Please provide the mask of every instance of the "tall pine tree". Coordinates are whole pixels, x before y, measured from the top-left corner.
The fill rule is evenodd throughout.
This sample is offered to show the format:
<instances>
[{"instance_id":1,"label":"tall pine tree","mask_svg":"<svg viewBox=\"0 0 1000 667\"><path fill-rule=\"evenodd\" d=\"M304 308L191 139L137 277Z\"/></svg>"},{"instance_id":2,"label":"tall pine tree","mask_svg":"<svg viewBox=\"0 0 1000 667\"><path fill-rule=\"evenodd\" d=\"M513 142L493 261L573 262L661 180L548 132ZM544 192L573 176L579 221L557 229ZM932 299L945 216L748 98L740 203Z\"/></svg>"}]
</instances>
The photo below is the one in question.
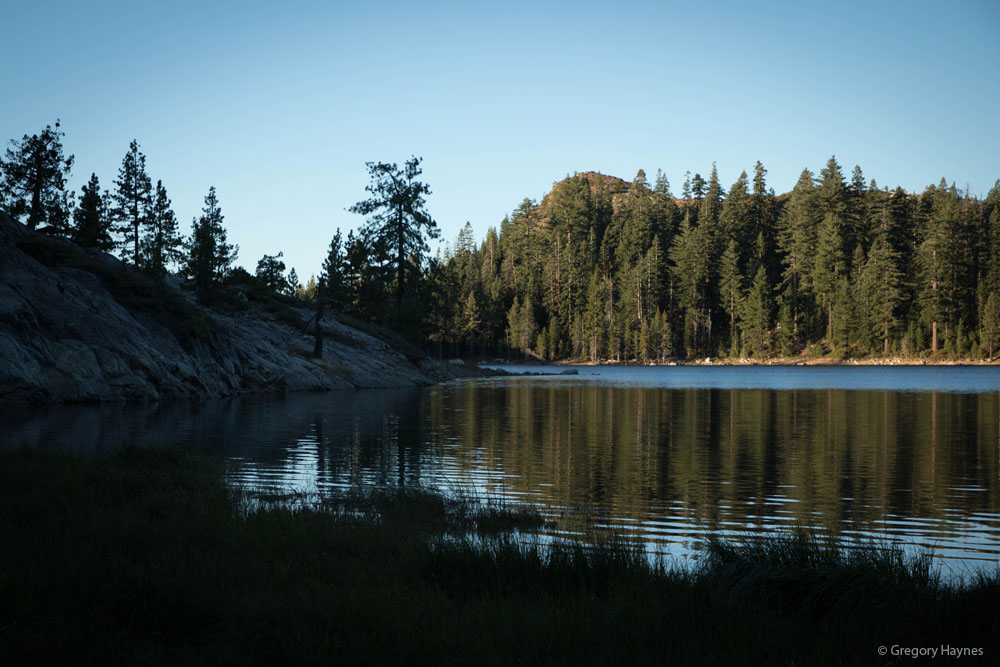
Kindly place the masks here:
<instances>
[{"instance_id":1,"label":"tall pine tree","mask_svg":"<svg viewBox=\"0 0 1000 667\"><path fill-rule=\"evenodd\" d=\"M239 247L227 243L227 234L223 224L224 218L217 197L215 187L212 186L205 198L205 205L201 216L193 221L192 233L186 248L187 252L184 270L185 275L193 280L200 300L205 301L227 276L233 263L236 259Z\"/></svg>"},{"instance_id":2,"label":"tall pine tree","mask_svg":"<svg viewBox=\"0 0 1000 667\"><path fill-rule=\"evenodd\" d=\"M152 186L150 176L146 173L145 156L140 152L138 142L134 139L130 144L128 151L124 157L115 184L116 188L112 196L112 206L111 215L116 224L115 231L122 237L121 246L124 254L132 250L132 264L137 267L142 265L140 252L141 230L148 225L152 212Z\"/></svg>"},{"instance_id":3,"label":"tall pine tree","mask_svg":"<svg viewBox=\"0 0 1000 667\"><path fill-rule=\"evenodd\" d=\"M171 207L171 202L161 181L157 181L154 197L148 214L141 244L142 248L141 257L144 269L155 275L165 275L168 266L178 263L183 259L183 239L179 231L178 221Z\"/></svg>"},{"instance_id":4,"label":"tall pine tree","mask_svg":"<svg viewBox=\"0 0 1000 667\"><path fill-rule=\"evenodd\" d=\"M88 183L83 186L78 206L74 212L74 225L71 235L72 240L80 246L94 248L104 251L111 251L114 247L114 243L110 233L110 222L105 197L101 195L99 178L93 173Z\"/></svg>"},{"instance_id":5,"label":"tall pine tree","mask_svg":"<svg viewBox=\"0 0 1000 667\"><path fill-rule=\"evenodd\" d=\"M43 131L34 135L24 135L21 141L12 140L4 158L0 160L0 203L13 218L23 221L31 230L42 224L49 226L54 233L66 235L69 231L69 221L72 205L70 197L65 188L74 160L74 155L64 157L62 143L63 134L58 119L53 127L47 125Z\"/></svg>"},{"instance_id":6,"label":"tall pine tree","mask_svg":"<svg viewBox=\"0 0 1000 667\"><path fill-rule=\"evenodd\" d=\"M760 267L755 275L752 286L743 303L741 309L740 327L742 331L747 356L761 357L766 356L770 350L771 315L773 304L770 288L764 268Z\"/></svg>"}]
</instances>

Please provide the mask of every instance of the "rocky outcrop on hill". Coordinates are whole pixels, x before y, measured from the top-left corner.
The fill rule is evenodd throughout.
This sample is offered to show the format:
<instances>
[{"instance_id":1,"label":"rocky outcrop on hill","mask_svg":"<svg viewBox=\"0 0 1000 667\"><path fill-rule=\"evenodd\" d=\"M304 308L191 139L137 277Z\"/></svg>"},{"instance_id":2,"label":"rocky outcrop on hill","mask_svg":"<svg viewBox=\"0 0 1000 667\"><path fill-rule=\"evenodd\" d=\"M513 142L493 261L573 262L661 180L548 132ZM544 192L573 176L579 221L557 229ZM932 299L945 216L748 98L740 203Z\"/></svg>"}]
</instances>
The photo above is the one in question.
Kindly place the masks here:
<instances>
[{"instance_id":1,"label":"rocky outcrop on hill","mask_svg":"<svg viewBox=\"0 0 1000 667\"><path fill-rule=\"evenodd\" d=\"M32 232L0 212L0 404L83 402L209 397L258 392L420 386L455 377L481 374L478 368L437 363L411 350L405 354L377 334L343 324L331 315L324 319L325 345L322 359L312 359L313 337L288 324L254 303L245 304L243 310L203 309L176 283L155 281L122 267L114 257ZM312 314L302 309L295 318L307 319Z\"/></svg>"}]
</instances>

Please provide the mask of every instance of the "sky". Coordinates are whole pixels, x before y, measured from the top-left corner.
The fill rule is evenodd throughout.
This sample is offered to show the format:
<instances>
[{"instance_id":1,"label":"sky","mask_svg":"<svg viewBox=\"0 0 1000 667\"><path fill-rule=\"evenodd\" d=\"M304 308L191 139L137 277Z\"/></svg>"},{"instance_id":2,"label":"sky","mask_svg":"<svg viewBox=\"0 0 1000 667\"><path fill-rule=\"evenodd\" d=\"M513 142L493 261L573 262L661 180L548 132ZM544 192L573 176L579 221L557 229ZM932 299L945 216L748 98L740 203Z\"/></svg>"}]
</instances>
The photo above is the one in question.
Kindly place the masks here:
<instances>
[{"instance_id":1,"label":"sky","mask_svg":"<svg viewBox=\"0 0 1000 667\"><path fill-rule=\"evenodd\" d=\"M433 3L409 2L61 2L0 0L0 27L6 55L0 67L0 142L37 132L60 118L66 152L76 156L71 185L77 192L93 171L109 189L132 139L138 140L154 183L162 179L186 234L210 186L216 187L230 241L240 245L238 263L253 271L262 255L280 252L302 279L318 272L333 233L358 228L365 219L346 210L366 195L366 161L403 163L412 155L423 157L423 179L432 189L426 207L441 229L441 241L451 243L467 220L479 239L526 197L540 200L556 182L576 172L597 171L631 180L640 168L651 177L661 168L678 194L688 171L707 176L715 162L725 189L760 159L776 192L790 191L804 167L818 173L833 154L848 176L856 163L880 185L919 191L943 178L982 197L1000 176L1000 4L994 0L958 2L573 2Z\"/></svg>"}]
</instances>

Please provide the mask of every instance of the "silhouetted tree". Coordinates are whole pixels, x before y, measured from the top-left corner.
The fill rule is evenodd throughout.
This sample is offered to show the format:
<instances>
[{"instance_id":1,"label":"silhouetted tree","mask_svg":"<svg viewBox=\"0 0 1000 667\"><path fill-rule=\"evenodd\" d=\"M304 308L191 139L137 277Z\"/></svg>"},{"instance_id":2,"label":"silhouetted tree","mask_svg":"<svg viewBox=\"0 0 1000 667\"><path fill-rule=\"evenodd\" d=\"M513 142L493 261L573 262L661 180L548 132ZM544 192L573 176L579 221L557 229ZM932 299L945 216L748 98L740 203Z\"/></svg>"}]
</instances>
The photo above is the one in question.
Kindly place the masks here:
<instances>
[{"instance_id":1,"label":"silhouetted tree","mask_svg":"<svg viewBox=\"0 0 1000 667\"><path fill-rule=\"evenodd\" d=\"M5 156L0 162L0 171L3 177L0 181L0 204L13 218L23 221L31 230L44 223L60 234L68 234L71 205L71 199L65 188L74 160L74 156L64 157L62 143L63 134L58 119L53 127L47 125L41 133L33 135L24 135L20 141L11 140Z\"/></svg>"},{"instance_id":2,"label":"silhouetted tree","mask_svg":"<svg viewBox=\"0 0 1000 667\"><path fill-rule=\"evenodd\" d=\"M407 276L418 270L428 249L424 236L437 239L439 232L436 223L425 210L425 196L431 193L428 186L416 178L422 174L420 167L421 158L413 157L401 169L394 163L365 163L372 182L365 188L372 196L355 204L349 210L355 213L370 216L364 228L363 233L373 252L384 263L391 264L395 271L395 297L400 306L406 292Z\"/></svg>"},{"instance_id":3,"label":"silhouetted tree","mask_svg":"<svg viewBox=\"0 0 1000 667\"><path fill-rule=\"evenodd\" d=\"M141 258L143 268L156 275L165 275L168 266L180 262L183 257L183 239L180 234L178 222L171 206L171 202L161 181L157 181L155 194L147 217L141 244L142 248Z\"/></svg>"},{"instance_id":4,"label":"silhouetted tree","mask_svg":"<svg viewBox=\"0 0 1000 667\"><path fill-rule=\"evenodd\" d=\"M346 309L350 302L349 264L340 229L338 228L330 244L327 256L323 263L320 276L324 284L324 294L326 299L340 309Z\"/></svg>"},{"instance_id":5,"label":"silhouetted tree","mask_svg":"<svg viewBox=\"0 0 1000 667\"><path fill-rule=\"evenodd\" d=\"M193 221L192 233L188 243L184 273L194 281L199 298L203 301L227 275L238 254L238 247L227 243L226 232L222 224L224 219L217 198L214 185L206 197L202 215Z\"/></svg>"},{"instance_id":6,"label":"silhouetted tree","mask_svg":"<svg viewBox=\"0 0 1000 667\"><path fill-rule=\"evenodd\" d=\"M288 282L284 274L286 269L286 264L280 259L284 256L282 251L274 255L265 255L257 262L255 274L258 279L271 291L277 293L281 293L286 291L288 287Z\"/></svg>"},{"instance_id":7,"label":"silhouetted tree","mask_svg":"<svg viewBox=\"0 0 1000 667\"><path fill-rule=\"evenodd\" d=\"M302 286L298 277L297 271L293 267L289 272L286 282L285 293L287 296L298 297L300 292L302 291Z\"/></svg>"},{"instance_id":8,"label":"silhouetted tree","mask_svg":"<svg viewBox=\"0 0 1000 667\"><path fill-rule=\"evenodd\" d=\"M101 195L99 180L96 174L92 174L89 182L82 187L82 193L77 207L74 212L74 224L71 234L72 240L80 246L94 248L104 251L111 251L114 247L114 242L110 234L110 223L106 197Z\"/></svg>"},{"instance_id":9,"label":"silhouetted tree","mask_svg":"<svg viewBox=\"0 0 1000 667\"><path fill-rule=\"evenodd\" d=\"M152 181L146 172L145 157L140 151L137 141L133 140L122 162L115 184L116 188L112 196L113 206L111 212L112 218L116 224L115 231L122 236L121 246L126 254L130 245L132 246L132 263L137 267L141 265L140 250L140 230L149 223L152 207Z\"/></svg>"}]
</instances>

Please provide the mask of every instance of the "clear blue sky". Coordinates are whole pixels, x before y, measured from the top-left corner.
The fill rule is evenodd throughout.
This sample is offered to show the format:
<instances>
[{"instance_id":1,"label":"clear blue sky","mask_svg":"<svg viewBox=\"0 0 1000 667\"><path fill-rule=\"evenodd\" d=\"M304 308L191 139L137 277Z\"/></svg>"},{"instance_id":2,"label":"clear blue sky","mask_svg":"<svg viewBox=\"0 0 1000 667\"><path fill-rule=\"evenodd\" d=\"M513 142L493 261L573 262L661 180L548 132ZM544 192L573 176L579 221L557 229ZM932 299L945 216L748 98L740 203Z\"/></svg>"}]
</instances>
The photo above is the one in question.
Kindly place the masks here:
<instances>
[{"instance_id":1,"label":"clear blue sky","mask_svg":"<svg viewBox=\"0 0 1000 667\"><path fill-rule=\"evenodd\" d=\"M834 153L848 174L856 163L880 184L919 190L943 177L982 196L1000 175L1000 2L600 3L452 3L57 2L5 0L0 15L5 57L0 69L0 140L22 136L62 118L66 149L77 156L72 185L78 190L93 170L109 188L131 139L139 139L152 179L163 179L186 232L210 185L216 185L231 240L241 245L239 262L252 271L262 254L281 251L303 279L318 270L333 231L357 227L363 219L344 210L365 195L365 161L404 161L412 154L424 157L424 176L433 191L428 208L450 243L468 219L479 238L525 197L538 199L568 173L592 170L631 179L640 167L651 176L661 167L678 193L686 170L707 175L714 160L725 188L759 159L769 171L769 183L778 193L790 189L804 166L817 172Z\"/></svg>"}]
</instances>

